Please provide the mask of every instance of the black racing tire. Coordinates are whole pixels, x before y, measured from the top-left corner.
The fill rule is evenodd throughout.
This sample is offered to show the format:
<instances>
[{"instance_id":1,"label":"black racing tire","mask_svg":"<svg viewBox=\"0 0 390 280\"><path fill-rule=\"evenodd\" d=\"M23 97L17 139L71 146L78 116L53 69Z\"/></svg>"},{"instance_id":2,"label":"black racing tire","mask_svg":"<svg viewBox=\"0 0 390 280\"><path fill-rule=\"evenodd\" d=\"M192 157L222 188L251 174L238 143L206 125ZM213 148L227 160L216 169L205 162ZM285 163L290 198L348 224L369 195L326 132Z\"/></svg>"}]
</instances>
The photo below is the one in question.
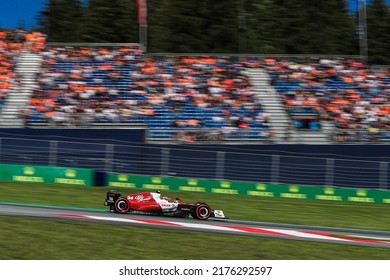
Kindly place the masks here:
<instances>
[{"instance_id":1,"label":"black racing tire","mask_svg":"<svg viewBox=\"0 0 390 280\"><path fill-rule=\"evenodd\" d=\"M119 198L119 199L115 201L114 207L114 211L117 213L124 214L128 212L130 207L129 201L127 199L123 198Z\"/></svg>"},{"instance_id":2,"label":"black racing tire","mask_svg":"<svg viewBox=\"0 0 390 280\"><path fill-rule=\"evenodd\" d=\"M197 205L193 213L191 213L192 217L199 220L206 220L210 217L212 212L210 207L206 204L200 204L198 205Z\"/></svg>"}]
</instances>

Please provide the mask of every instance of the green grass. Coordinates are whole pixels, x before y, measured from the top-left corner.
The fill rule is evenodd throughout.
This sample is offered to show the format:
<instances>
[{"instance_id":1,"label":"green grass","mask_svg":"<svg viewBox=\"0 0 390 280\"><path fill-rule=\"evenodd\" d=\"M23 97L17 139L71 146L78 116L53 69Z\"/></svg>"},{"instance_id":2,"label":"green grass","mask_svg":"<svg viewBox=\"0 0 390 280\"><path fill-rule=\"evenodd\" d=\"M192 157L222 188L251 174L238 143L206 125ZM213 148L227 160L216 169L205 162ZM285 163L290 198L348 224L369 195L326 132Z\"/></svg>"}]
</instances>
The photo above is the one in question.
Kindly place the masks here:
<instances>
[{"instance_id":1,"label":"green grass","mask_svg":"<svg viewBox=\"0 0 390 280\"><path fill-rule=\"evenodd\" d=\"M213 234L135 228L128 226L119 226L47 221L26 218L0 217L0 236L4 237L1 243L1 259L177 259L390 259L389 249L286 240ZM227 195L166 191L163 195L182 198L186 202L205 201L214 209L222 209L230 219L282 223L390 231L390 207L380 204L346 203L307 201L288 199L273 199ZM106 209L103 205L105 193L109 188L99 187L82 187L8 183L0 182L0 202L11 202L102 209ZM121 189L122 194L134 193L141 190Z\"/></svg>"}]
</instances>

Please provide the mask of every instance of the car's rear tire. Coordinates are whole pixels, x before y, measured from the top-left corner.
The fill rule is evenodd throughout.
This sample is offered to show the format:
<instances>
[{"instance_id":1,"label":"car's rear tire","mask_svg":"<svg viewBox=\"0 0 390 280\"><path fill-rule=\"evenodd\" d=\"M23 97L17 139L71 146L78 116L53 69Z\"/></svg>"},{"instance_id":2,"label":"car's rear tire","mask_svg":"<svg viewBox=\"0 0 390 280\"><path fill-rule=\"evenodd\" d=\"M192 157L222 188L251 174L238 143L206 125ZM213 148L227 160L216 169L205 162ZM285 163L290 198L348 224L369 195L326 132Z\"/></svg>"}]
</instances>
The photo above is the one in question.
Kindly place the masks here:
<instances>
[{"instance_id":1,"label":"car's rear tire","mask_svg":"<svg viewBox=\"0 0 390 280\"><path fill-rule=\"evenodd\" d=\"M119 198L119 199L115 201L114 208L115 212L122 214L124 214L128 212L130 207L130 205L127 199L123 198Z\"/></svg>"},{"instance_id":2,"label":"car's rear tire","mask_svg":"<svg viewBox=\"0 0 390 280\"><path fill-rule=\"evenodd\" d=\"M196 219L203 220L207 220L211 215L211 211L210 207L206 204L201 204L197 205L193 213L191 213L192 217Z\"/></svg>"}]
</instances>

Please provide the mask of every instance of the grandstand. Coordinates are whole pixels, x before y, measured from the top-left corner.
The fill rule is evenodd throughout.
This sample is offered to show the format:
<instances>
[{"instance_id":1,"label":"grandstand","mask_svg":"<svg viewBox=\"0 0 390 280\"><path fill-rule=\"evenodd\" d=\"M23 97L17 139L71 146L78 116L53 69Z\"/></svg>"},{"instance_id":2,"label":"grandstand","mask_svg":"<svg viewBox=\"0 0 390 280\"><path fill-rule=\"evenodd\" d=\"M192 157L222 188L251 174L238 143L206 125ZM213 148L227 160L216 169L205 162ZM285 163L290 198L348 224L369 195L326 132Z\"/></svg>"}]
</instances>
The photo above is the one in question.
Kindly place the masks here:
<instances>
[{"instance_id":1,"label":"grandstand","mask_svg":"<svg viewBox=\"0 0 390 280\"><path fill-rule=\"evenodd\" d=\"M389 113L390 73L388 68L372 68L362 62L352 59L312 59L303 61L299 59L281 60L269 60L264 64L273 79L272 84L280 95L286 109L294 123L296 128L309 128L313 130L320 130L320 121L331 121L334 125L335 140L339 142L374 141L388 140L390 124L388 117Z\"/></svg>"},{"instance_id":2,"label":"grandstand","mask_svg":"<svg viewBox=\"0 0 390 280\"><path fill-rule=\"evenodd\" d=\"M373 68L354 58L310 58L298 57L282 58L258 56L238 57L222 55L161 55L143 54L137 44L94 44L87 46L75 44L42 46L43 34L37 34L26 43L20 44L18 50L10 52L19 59L13 61L14 76L19 78L7 81L7 96L2 90L1 127L53 127L146 128L148 141L185 143L206 142L240 143L244 141L255 143L292 143L323 144L335 142L352 143L366 141L382 142L390 139L389 101L390 87L390 73L388 68Z\"/></svg>"},{"instance_id":3,"label":"grandstand","mask_svg":"<svg viewBox=\"0 0 390 280\"><path fill-rule=\"evenodd\" d=\"M16 76L14 67L16 59L22 48L23 43L22 39L24 34L21 30L14 33L9 32L5 31L1 31L0 34L0 110L2 109L5 100L7 96L11 90L12 84L17 85L19 81L18 81Z\"/></svg>"}]
</instances>

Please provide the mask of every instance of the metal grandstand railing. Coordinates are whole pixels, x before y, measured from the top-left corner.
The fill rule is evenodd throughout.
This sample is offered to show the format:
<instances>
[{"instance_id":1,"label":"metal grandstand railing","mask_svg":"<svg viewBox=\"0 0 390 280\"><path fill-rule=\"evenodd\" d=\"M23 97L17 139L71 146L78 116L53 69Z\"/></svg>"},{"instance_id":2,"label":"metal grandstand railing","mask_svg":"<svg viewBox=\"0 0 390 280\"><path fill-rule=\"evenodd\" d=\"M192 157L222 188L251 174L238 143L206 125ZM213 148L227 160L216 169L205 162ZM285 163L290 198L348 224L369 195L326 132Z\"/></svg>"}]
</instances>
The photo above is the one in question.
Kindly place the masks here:
<instances>
[{"instance_id":1,"label":"metal grandstand railing","mask_svg":"<svg viewBox=\"0 0 390 280\"><path fill-rule=\"evenodd\" d=\"M267 183L280 183L319 186L329 186L367 188L374 189L390 189L390 173L389 162L387 158L380 158L369 161L353 159L353 157L343 158L306 154L292 156L278 154L276 150L271 154L247 152L233 152L227 147L223 150L216 150L215 146L168 145L128 144L118 141L110 144L98 143L92 143L88 140L79 140L75 142L52 140L38 140L1 137L0 142L0 162L11 164L44 165L85 168L90 168L97 171L132 174L169 176L178 177L201 178L248 181Z\"/></svg>"},{"instance_id":2,"label":"metal grandstand railing","mask_svg":"<svg viewBox=\"0 0 390 280\"><path fill-rule=\"evenodd\" d=\"M331 139L333 141L339 143L377 143L381 142L382 143L386 143L390 141L390 130L386 129L378 129L371 132L368 128L364 130L362 129L336 129L332 132Z\"/></svg>"}]
</instances>

